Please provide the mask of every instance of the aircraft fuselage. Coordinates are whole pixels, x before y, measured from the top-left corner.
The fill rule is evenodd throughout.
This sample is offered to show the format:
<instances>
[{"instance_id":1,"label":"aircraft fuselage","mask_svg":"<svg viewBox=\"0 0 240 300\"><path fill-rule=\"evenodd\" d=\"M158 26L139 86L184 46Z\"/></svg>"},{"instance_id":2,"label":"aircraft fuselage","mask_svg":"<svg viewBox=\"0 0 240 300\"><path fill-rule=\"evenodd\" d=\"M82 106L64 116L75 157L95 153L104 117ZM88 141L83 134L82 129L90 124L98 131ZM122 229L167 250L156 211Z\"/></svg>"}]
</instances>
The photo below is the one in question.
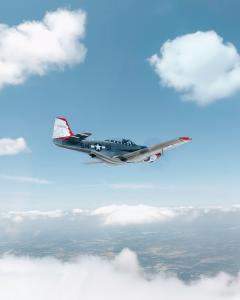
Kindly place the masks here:
<instances>
[{"instance_id":1,"label":"aircraft fuselage","mask_svg":"<svg viewBox=\"0 0 240 300\"><path fill-rule=\"evenodd\" d=\"M53 139L54 144L60 147L69 149L81 152L88 153L91 157L95 157L94 152L96 151L100 154L102 154L111 157L123 155L127 153L130 153L138 150L147 148L146 146L138 145L135 144L130 142L129 144L126 139L126 143L123 142L119 140L107 140L103 141L99 140L81 140L78 138L73 137L71 138L65 138L67 139L57 138ZM124 161L121 162L124 163Z\"/></svg>"}]
</instances>

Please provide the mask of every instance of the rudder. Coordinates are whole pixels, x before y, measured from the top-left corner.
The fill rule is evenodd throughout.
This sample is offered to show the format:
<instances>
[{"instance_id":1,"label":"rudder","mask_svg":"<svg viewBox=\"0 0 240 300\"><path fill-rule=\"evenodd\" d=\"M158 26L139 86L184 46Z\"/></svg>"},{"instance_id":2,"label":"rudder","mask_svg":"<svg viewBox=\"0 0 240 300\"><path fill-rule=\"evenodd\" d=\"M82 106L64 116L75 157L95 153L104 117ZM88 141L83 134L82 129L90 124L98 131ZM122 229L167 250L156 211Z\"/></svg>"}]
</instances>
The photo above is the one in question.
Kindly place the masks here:
<instances>
[{"instance_id":1,"label":"rudder","mask_svg":"<svg viewBox=\"0 0 240 300\"><path fill-rule=\"evenodd\" d=\"M72 132L67 120L65 118L59 117L61 118L56 118L55 120L53 132L53 139L62 138L62 139L70 137L74 135L73 132Z\"/></svg>"}]
</instances>

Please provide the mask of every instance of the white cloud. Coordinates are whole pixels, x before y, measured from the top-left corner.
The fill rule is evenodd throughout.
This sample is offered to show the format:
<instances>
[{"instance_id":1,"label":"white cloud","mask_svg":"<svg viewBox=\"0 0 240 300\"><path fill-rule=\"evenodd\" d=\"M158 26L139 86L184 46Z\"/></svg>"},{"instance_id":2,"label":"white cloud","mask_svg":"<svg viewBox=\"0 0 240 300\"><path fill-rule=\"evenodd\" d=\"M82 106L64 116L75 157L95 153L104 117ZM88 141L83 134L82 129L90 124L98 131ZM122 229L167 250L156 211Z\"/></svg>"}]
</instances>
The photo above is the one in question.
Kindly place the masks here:
<instances>
[{"instance_id":1,"label":"white cloud","mask_svg":"<svg viewBox=\"0 0 240 300\"><path fill-rule=\"evenodd\" d=\"M15 26L11 27L5 24L0 24L0 87L7 85L17 85L23 83L31 74L44 75L50 70L58 68L62 68L67 65L71 65L85 61L86 49L80 40L84 38L85 30L86 15L84 11L80 10L73 11L65 9L59 9L55 11L46 13L42 21L27 21Z\"/></svg>"},{"instance_id":2,"label":"white cloud","mask_svg":"<svg viewBox=\"0 0 240 300\"><path fill-rule=\"evenodd\" d=\"M81 214L85 212L84 210L79 208L74 208L76 209L72 209L72 213L73 215L77 215Z\"/></svg>"},{"instance_id":3,"label":"white cloud","mask_svg":"<svg viewBox=\"0 0 240 300\"><path fill-rule=\"evenodd\" d=\"M230 96L240 90L240 56L234 45L230 43L224 43L223 38L213 31L202 32L198 31L199 32L184 35L171 40L166 41L160 49L160 54L154 54L149 60L151 65L159 76L163 85L174 89L179 92L183 93L185 99L196 102L201 105L206 105L213 102Z\"/></svg>"},{"instance_id":4,"label":"white cloud","mask_svg":"<svg viewBox=\"0 0 240 300\"><path fill-rule=\"evenodd\" d=\"M10 220L14 222L21 222L25 220L35 220L41 218L60 218L66 215L65 214L62 210L60 210L42 211L36 210L32 210L30 211L17 211L1 212L0 215L0 219L6 220Z\"/></svg>"},{"instance_id":5,"label":"white cloud","mask_svg":"<svg viewBox=\"0 0 240 300\"><path fill-rule=\"evenodd\" d=\"M15 155L24 152L29 152L29 150L25 140L23 140L25 139L21 137L16 139L4 138L0 139L0 156L9 155ZM1 68L0 71L1 73Z\"/></svg>"},{"instance_id":6,"label":"white cloud","mask_svg":"<svg viewBox=\"0 0 240 300\"><path fill-rule=\"evenodd\" d=\"M39 184L51 184L51 182L49 180L43 179L32 177L17 176L1 175L0 174L0 178L7 180L15 181L20 182L28 183Z\"/></svg>"},{"instance_id":7,"label":"white cloud","mask_svg":"<svg viewBox=\"0 0 240 300\"><path fill-rule=\"evenodd\" d=\"M56 259L50 258L43 258L39 259L35 258L23 257L5 256L0 259L0 298L11 300L77 300L81 299L88 300L150 300L157 300L161 299L172 300L182 299L187 300L238 300L240 296L240 276L232 277L224 273L212 278L204 278L190 284L185 284L177 278L167 276L163 273L158 274L153 278L147 278L142 271L135 253L125 248L118 256L111 260L105 260L98 257L90 257L84 256L80 257L74 262L62 262Z\"/></svg>"},{"instance_id":8,"label":"white cloud","mask_svg":"<svg viewBox=\"0 0 240 300\"><path fill-rule=\"evenodd\" d=\"M144 205L110 205L112 206L107 206L99 208L93 211L91 215L102 216L104 219L104 223L107 225L121 225L142 224L168 221L179 215L173 209L156 207Z\"/></svg>"},{"instance_id":9,"label":"white cloud","mask_svg":"<svg viewBox=\"0 0 240 300\"><path fill-rule=\"evenodd\" d=\"M88 213L92 216L98 216L102 220L104 225L115 225L122 226L135 225L167 222L175 220L177 218L184 221L191 221L201 216L206 214L223 213L236 213L240 212L240 206L238 205L229 206L195 207L188 206L172 207L161 207L144 205L138 204L140 205L113 205L100 207Z\"/></svg>"},{"instance_id":10,"label":"white cloud","mask_svg":"<svg viewBox=\"0 0 240 300\"><path fill-rule=\"evenodd\" d=\"M15 222L19 222L27 220L36 220L40 218L69 218L72 220L78 220L79 217L88 218L95 218L101 222L99 223L108 226L116 225L118 226L139 225L143 224L160 223L172 221L178 219L180 221L189 222L204 215L209 215L219 213L240 213L240 205L224 206L193 207L189 206L169 207L162 207L142 205L128 205L113 205L100 207L96 209L91 210L76 208L70 211L56 210L43 211L39 210L13 211L0 211L0 220L9 220Z\"/></svg>"}]
</instances>

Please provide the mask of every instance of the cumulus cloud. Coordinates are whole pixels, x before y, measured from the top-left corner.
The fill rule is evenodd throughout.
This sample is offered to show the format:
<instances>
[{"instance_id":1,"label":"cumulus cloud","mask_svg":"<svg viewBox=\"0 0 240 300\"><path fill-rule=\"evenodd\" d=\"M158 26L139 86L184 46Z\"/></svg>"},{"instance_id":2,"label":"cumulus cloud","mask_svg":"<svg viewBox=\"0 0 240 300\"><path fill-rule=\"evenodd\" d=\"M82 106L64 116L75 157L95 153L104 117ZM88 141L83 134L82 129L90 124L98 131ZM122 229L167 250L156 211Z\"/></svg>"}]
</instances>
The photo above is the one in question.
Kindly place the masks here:
<instances>
[{"instance_id":1,"label":"cumulus cloud","mask_svg":"<svg viewBox=\"0 0 240 300\"><path fill-rule=\"evenodd\" d=\"M204 278L198 281L186 284L173 276L167 276L163 273L158 274L153 278L147 278L142 271L135 253L125 248L121 253L112 260L108 260L97 257L82 256L73 262L62 262L59 260L51 258L43 258L39 259L26 257L5 256L0 259L0 295L1 299L15 300L28 300L32 299L39 300L77 300L81 299L88 300L123 300L156 300L162 299L171 300L183 299L186 300L237 300L240 296L240 276L232 277L224 273L212 278Z\"/></svg>"},{"instance_id":2,"label":"cumulus cloud","mask_svg":"<svg viewBox=\"0 0 240 300\"><path fill-rule=\"evenodd\" d=\"M174 220L178 218L185 221L191 221L203 215L208 215L218 213L240 213L240 205L225 206L193 207L189 206L171 207L162 207L143 205L139 205L113 205L100 207L88 213L92 216L98 216L102 220L104 225L117 225L121 226L134 225L156 223L168 222Z\"/></svg>"},{"instance_id":3,"label":"cumulus cloud","mask_svg":"<svg viewBox=\"0 0 240 300\"><path fill-rule=\"evenodd\" d=\"M41 184L51 184L51 182L49 180L43 179L32 177L17 176L1 175L0 174L0 178L7 180L15 181L20 182L26 183Z\"/></svg>"},{"instance_id":4,"label":"cumulus cloud","mask_svg":"<svg viewBox=\"0 0 240 300\"><path fill-rule=\"evenodd\" d=\"M149 58L149 62L159 76L162 84L168 87L173 88L177 91L183 93L185 99L196 102L201 105L206 105L213 102L230 96L240 90L240 56L236 48L233 44L224 42L222 37L213 31L203 32L199 31L194 33L183 35L171 40L166 41L160 49L160 54L155 54Z\"/></svg>"},{"instance_id":5,"label":"cumulus cloud","mask_svg":"<svg viewBox=\"0 0 240 300\"><path fill-rule=\"evenodd\" d=\"M103 216L105 225L119 225L142 224L167 221L177 216L176 212L172 209L166 208L160 208L151 206L141 205L132 205L134 206L126 205L113 205L99 208L92 212L92 215Z\"/></svg>"},{"instance_id":6,"label":"cumulus cloud","mask_svg":"<svg viewBox=\"0 0 240 300\"><path fill-rule=\"evenodd\" d=\"M0 139L0 156L11 155L15 155L24 152L29 152L29 149L24 138L20 137L21 138L14 139L8 138L4 138ZM0 71L1 73L1 68Z\"/></svg>"},{"instance_id":7,"label":"cumulus cloud","mask_svg":"<svg viewBox=\"0 0 240 300\"><path fill-rule=\"evenodd\" d=\"M67 65L71 65L83 62L86 54L86 47L80 42L84 37L85 31L86 13L81 10L75 10L59 9L55 11L46 13L42 21L27 21L15 26L11 27L5 24L0 24L0 87L7 85L17 85L23 83L31 74L44 75L50 70L58 68L62 68Z\"/></svg>"},{"instance_id":8,"label":"cumulus cloud","mask_svg":"<svg viewBox=\"0 0 240 300\"><path fill-rule=\"evenodd\" d=\"M39 210L17 211L4 211L0 212L0 220L8 220L16 222L21 222L27 220L36 220L40 218L69 218L72 220L78 220L79 217L88 218L95 218L102 224L106 226L110 226L114 225L121 226L135 225L156 223L169 222L177 219L184 221L191 221L204 215L209 215L219 213L240 213L240 205L203 207L162 207L143 205L128 205L113 205L100 207L96 209L91 210L76 208L70 211L56 210L43 211Z\"/></svg>"}]
</instances>

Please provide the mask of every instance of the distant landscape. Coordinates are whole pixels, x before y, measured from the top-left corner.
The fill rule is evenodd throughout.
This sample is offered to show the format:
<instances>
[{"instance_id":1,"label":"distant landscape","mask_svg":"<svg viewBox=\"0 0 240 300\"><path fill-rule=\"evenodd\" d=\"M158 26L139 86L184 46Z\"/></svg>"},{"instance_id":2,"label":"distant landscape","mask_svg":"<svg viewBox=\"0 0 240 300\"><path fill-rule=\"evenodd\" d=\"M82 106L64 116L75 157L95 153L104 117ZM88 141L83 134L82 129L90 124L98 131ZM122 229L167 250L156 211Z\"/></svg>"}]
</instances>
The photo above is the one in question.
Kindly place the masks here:
<instances>
[{"instance_id":1,"label":"distant landscape","mask_svg":"<svg viewBox=\"0 0 240 300\"><path fill-rule=\"evenodd\" d=\"M0 254L21 256L28 255L34 257L54 257L64 261L70 261L75 259L80 255L91 255L109 258L113 258L125 248L129 248L138 255L141 266L147 274L153 274L162 272L177 276L184 281L196 280L204 276L214 276L222 271L236 276L240 268L240 209L220 210L216 209L209 212L195 214L198 210L191 209L173 219L153 222L127 225L105 224L106 216L98 216L79 210L75 210L67 212L61 211L37 212L18 212L2 213L0 220L0 229L2 233L0 239Z\"/></svg>"}]
</instances>

